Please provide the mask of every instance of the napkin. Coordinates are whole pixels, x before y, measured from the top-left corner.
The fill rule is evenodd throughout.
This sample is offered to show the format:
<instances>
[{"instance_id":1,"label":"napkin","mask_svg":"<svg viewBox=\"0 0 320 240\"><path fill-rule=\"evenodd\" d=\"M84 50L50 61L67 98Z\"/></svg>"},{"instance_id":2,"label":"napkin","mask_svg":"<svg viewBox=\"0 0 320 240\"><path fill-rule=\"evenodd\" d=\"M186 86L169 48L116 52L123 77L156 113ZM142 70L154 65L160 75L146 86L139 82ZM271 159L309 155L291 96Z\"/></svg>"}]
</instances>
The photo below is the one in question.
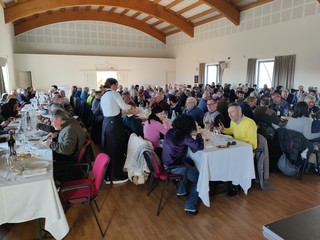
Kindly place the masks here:
<instances>
[{"instance_id":1,"label":"napkin","mask_svg":"<svg viewBox=\"0 0 320 240\"><path fill-rule=\"evenodd\" d=\"M39 175L43 175L47 173L47 168L43 168L39 169L32 169L24 170L22 174L23 177L25 178Z\"/></svg>"}]
</instances>

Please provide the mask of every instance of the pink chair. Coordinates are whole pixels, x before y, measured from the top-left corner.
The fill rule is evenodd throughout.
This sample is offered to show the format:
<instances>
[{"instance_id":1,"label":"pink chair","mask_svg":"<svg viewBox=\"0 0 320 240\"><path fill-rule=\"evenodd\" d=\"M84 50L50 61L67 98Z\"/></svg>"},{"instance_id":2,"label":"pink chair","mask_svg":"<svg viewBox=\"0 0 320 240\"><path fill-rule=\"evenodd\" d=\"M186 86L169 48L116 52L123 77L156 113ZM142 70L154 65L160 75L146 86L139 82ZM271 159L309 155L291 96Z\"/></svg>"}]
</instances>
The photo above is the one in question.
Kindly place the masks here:
<instances>
[{"instance_id":1,"label":"pink chair","mask_svg":"<svg viewBox=\"0 0 320 240\"><path fill-rule=\"evenodd\" d=\"M146 150L143 154L146 162L150 171L148 190L147 196L148 195L149 196L154 187L154 180L159 180L163 182L163 185L159 203L158 206L157 212L157 216L159 216L163 199L164 192L166 187L170 180L174 181L176 183L182 179L184 175L170 173L170 169L171 170L177 167L185 167L184 165L180 166L167 167L166 170L162 164L160 159L156 160L158 159L153 151ZM160 162L157 161L159 160Z\"/></svg>"},{"instance_id":2,"label":"pink chair","mask_svg":"<svg viewBox=\"0 0 320 240\"><path fill-rule=\"evenodd\" d=\"M96 202L100 190L102 185L105 173L110 160L109 156L103 153L99 153L96 157L93 168L93 174L94 180L88 179L82 179L70 181L63 184L60 187L59 193L61 201L66 210L71 204L82 203L88 203L90 206L100 230L102 237L106 234L103 232L91 202L94 201L98 212L100 211Z\"/></svg>"}]
</instances>

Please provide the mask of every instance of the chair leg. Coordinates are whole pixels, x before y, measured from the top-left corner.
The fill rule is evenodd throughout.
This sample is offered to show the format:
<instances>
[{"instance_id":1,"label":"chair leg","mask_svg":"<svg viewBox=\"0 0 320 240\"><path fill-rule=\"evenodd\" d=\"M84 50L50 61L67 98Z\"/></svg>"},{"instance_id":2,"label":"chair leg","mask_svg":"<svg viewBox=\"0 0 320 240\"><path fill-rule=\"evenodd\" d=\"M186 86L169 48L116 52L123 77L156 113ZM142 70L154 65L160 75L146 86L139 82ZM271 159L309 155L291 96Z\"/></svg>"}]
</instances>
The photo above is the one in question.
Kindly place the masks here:
<instances>
[{"instance_id":1,"label":"chair leg","mask_svg":"<svg viewBox=\"0 0 320 240\"><path fill-rule=\"evenodd\" d=\"M38 239L41 240L48 240L52 238L48 238L42 235L43 230L44 231L47 233L48 233L47 231L41 228L40 219L38 218L39 219L35 219L37 227Z\"/></svg>"},{"instance_id":2,"label":"chair leg","mask_svg":"<svg viewBox=\"0 0 320 240\"><path fill-rule=\"evenodd\" d=\"M163 198L164 191L169 180L168 178L164 181L162 191L159 203L157 212L157 216L161 215L160 214L160 211Z\"/></svg>"},{"instance_id":3,"label":"chair leg","mask_svg":"<svg viewBox=\"0 0 320 240\"><path fill-rule=\"evenodd\" d=\"M299 176L299 180L302 180L302 178L308 164L308 160L307 159L303 159L303 162L300 168Z\"/></svg>"},{"instance_id":4,"label":"chair leg","mask_svg":"<svg viewBox=\"0 0 320 240\"><path fill-rule=\"evenodd\" d=\"M101 226L98 219L93 207L91 203L89 204L94 215L96 221L98 225L100 232L103 238L105 235L105 234L102 230Z\"/></svg>"},{"instance_id":5,"label":"chair leg","mask_svg":"<svg viewBox=\"0 0 320 240\"><path fill-rule=\"evenodd\" d=\"M96 200L94 200L94 202L98 212L100 212L100 210L97 204Z\"/></svg>"},{"instance_id":6,"label":"chair leg","mask_svg":"<svg viewBox=\"0 0 320 240\"><path fill-rule=\"evenodd\" d=\"M151 173L148 185L148 191L147 196L149 196L152 190L154 177L152 173Z\"/></svg>"}]
</instances>

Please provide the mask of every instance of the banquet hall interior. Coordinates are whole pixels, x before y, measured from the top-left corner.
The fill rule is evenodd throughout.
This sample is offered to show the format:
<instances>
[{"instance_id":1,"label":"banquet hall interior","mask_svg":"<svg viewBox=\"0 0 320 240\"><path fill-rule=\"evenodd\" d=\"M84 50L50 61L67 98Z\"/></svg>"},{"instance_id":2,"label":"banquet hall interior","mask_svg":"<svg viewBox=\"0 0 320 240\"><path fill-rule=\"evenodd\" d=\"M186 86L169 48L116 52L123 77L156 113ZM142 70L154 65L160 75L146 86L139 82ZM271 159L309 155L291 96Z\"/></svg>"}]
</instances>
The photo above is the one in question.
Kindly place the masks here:
<instances>
[{"instance_id":1,"label":"banquet hall interior","mask_svg":"<svg viewBox=\"0 0 320 240\"><path fill-rule=\"evenodd\" d=\"M96 90L109 77L115 77L123 87L129 88L133 85L152 86L210 84L229 84L234 88L248 82L248 63L253 59L259 63L272 62L279 56L295 56L294 76L290 86L295 89L302 84L307 90L309 86L320 87L320 0L182 0L86 1L0 0L0 82L1 93L30 86L39 91L47 92L53 84L68 93L73 85ZM318 206L320 202L320 185L319 176L315 174L304 174L302 180L284 175L279 172L270 172L270 189L263 191L257 183L253 183L246 196L244 192L231 198L218 191L210 193L210 208L198 200L199 215L195 216L186 215L182 208L185 198L176 196L175 184L169 183L165 191L161 214L157 217L156 212L162 188L159 183L147 197L147 184L136 185L131 182L117 185L103 185L97 202L101 210L97 215L106 234L103 239L207 239L265 239L262 226L305 210ZM70 230L63 239L102 239L90 206L79 204L71 207L65 214ZM38 239L35 220L25 222L0 224L0 240ZM218 69L213 80L208 77L210 67ZM93 150L95 157L101 150L94 143ZM264 84L255 82L260 88Z\"/></svg>"}]
</instances>

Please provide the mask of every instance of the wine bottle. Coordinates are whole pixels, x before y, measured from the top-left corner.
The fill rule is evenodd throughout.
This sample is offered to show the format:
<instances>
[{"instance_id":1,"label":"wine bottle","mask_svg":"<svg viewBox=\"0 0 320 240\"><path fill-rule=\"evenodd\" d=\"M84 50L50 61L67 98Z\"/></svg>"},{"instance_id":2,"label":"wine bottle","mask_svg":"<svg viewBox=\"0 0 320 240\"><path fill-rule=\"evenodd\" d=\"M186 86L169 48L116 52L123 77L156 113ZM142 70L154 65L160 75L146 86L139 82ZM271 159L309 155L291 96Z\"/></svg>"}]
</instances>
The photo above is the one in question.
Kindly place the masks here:
<instances>
[{"instance_id":1,"label":"wine bottle","mask_svg":"<svg viewBox=\"0 0 320 240\"><path fill-rule=\"evenodd\" d=\"M10 135L10 137L8 141L9 153L10 156L15 155L16 155L15 146L15 140L13 136L14 132L12 129L9 133Z\"/></svg>"}]
</instances>

